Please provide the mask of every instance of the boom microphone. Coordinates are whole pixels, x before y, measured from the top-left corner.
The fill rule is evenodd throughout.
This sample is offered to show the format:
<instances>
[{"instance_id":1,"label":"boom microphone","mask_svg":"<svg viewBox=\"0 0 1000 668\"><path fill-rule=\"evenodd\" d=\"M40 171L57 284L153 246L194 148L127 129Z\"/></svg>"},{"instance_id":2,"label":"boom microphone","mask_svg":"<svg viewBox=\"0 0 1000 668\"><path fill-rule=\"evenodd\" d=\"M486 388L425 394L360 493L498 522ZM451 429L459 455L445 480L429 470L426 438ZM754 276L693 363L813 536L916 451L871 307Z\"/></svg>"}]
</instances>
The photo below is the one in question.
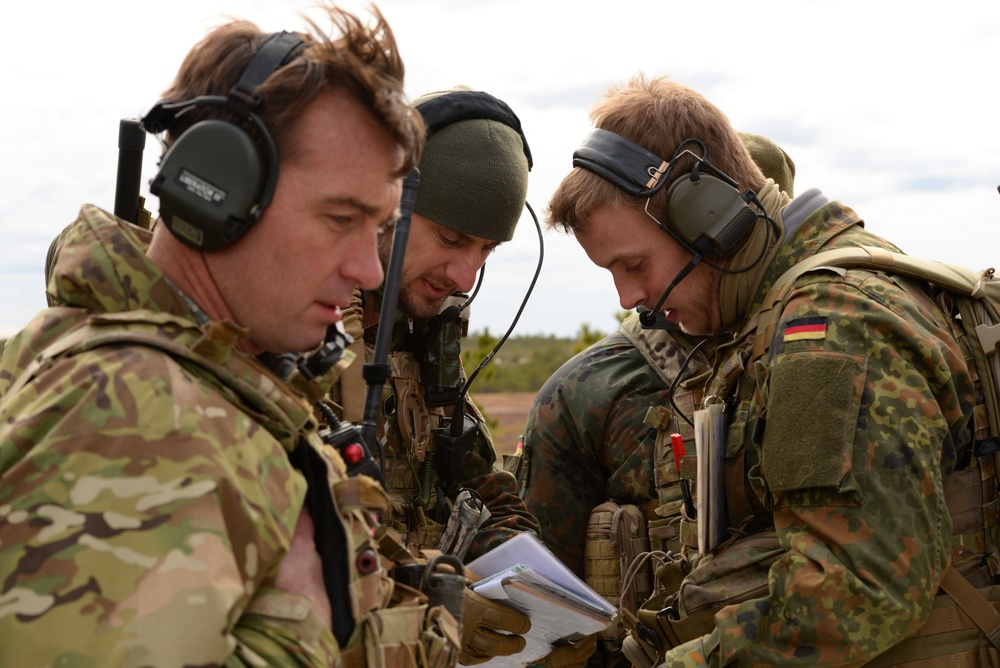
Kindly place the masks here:
<instances>
[{"instance_id":1,"label":"boom microphone","mask_svg":"<svg viewBox=\"0 0 1000 668\"><path fill-rule=\"evenodd\" d=\"M640 313L639 318L642 326L648 329L654 327L657 315L661 310L667 298L672 291L700 262L704 258L699 254L694 254L692 258L688 263L675 277L666 289L655 307L647 311Z\"/></svg>"},{"instance_id":2,"label":"boom microphone","mask_svg":"<svg viewBox=\"0 0 1000 668\"><path fill-rule=\"evenodd\" d=\"M484 279L486 265L484 263L480 269L478 280L473 291L463 303L459 304L451 304L442 309L434 318L444 323L450 323L458 319L461 314L467 309L475 298L479 291ZM460 297L467 296L462 293L456 292L451 297Z\"/></svg>"}]
</instances>

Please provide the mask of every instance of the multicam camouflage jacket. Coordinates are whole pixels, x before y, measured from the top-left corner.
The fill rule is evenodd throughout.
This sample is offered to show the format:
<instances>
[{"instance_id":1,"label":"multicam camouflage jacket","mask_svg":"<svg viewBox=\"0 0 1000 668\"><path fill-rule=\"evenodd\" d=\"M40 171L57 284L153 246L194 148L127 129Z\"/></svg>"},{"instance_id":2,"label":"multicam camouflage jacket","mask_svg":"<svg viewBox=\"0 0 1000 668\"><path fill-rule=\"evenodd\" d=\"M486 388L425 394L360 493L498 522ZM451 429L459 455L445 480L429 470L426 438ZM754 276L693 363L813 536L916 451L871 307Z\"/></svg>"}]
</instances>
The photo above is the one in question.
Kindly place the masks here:
<instances>
[{"instance_id":1,"label":"multicam camouflage jacket","mask_svg":"<svg viewBox=\"0 0 1000 668\"><path fill-rule=\"evenodd\" d=\"M340 665L338 642L303 597L273 588L276 567L287 551L306 493L306 481L288 460L292 449L313 449L325 463L350 554L371 554L372 508L386 505L382 491L353 489L338 454L318 440L311 406L254 360L233 348L244 334L229 324L197 322L186 301L144 256L149 234L86 205L64 244L49 291L56 306L42 312L8 343L0 369L0 666ZM350 611L357 621L386 604L392 587L377 559L347 563Z\"/></svg>"},{"instance_id":2,"label":"multicam camouflage jacket","mask_svg":"<svg viewBox=\"0 0 1000 668\"><path fill-rule=\"evenodd\" d=\"M973 444L970 424L974 402L972 378L949 319L921 284L886 273L851 269L812 273L798 279L788 299L767 356L750 359L756 325L753 312L732 342L719 348L715 372L705 386L704 395L724 398L729 422L725 446L726 517L729 528L741 536L774 528L782 551L769 569L766 594L724 608L715 615L715 631L667 651L665 666L736 665L831 666L864 664L921 627L927 617L951 553L952 524L945 498L945 480ZM837 202L827 202L809 215L778 252L756 293L758 304L775 279L795 263L823 249L860 245L895 248L864 229L855 212Z\"/></svg>"},{"instance_id":3,"label":"multicam camouflage jacket","mask_svg":"<svg viewBox=\"0 0 1000 668\"><path fill-rule=\"evenodd\" d=\"M470 489L482 502L488 515L475 533L462 558L469 562L520 532L538 530L535 518L529 513L520 497L514 476L499 466L495 446L484 418L470 398L464 400L464 412L471 438L463 452L449 453L439 445L454 413L455 399L445 405L433 405L423 374L428 357L425 341L412 345L413 333L431 330L428 323L397 310L389 351L390 379L384 384L378 419L378 437L381 441L385 472L385 487L391 499L392 511L381 518L384 524L395 531L411 550L438 547L457 490ZM377 313L381 303L381 290L364 296L370 301L365 311L360 293L356 297L355 304L344 312L345 329L355 340L354 350L367 362L372 363L379 324L368 322L363 326L364 313ZM363 384L360 358L340 377L330 393L334 408L343 417L356 422L362 408L345 405ZM439 357L454 358L456 376L464 382L465 376L461 368L460 337L452 332L454 340L447 342L453 352Z\"/></svg>"},{"instance_id":4,"label":"multicam camouflage jacket","mask_svg":"<svg viewBox=\"0 0 1000 668\"><path fill-rule=\"evenodd\" d=\"M688 426L675 420L661 421L659 415L670 412L669 387L694 344L686 335L659 329L643 330L638 323L638 314L631 314L623 323L619 331L600 340L569 360L549 378L537 395L526 421L521 475L522 495L529 511L538 519L545 545L580 577L585 577L585 549L589 511L609 499L641 507L649 520L669 506L678 507L677 474L669 447L662 442L673 431L684 431L691 442ZM685 403L690 390L682 384L675 393L675 401ZM705 361L697 356L685 373L704 367ZM654 547L677 550L677 543Z\"/></svg>"}]
</instances>

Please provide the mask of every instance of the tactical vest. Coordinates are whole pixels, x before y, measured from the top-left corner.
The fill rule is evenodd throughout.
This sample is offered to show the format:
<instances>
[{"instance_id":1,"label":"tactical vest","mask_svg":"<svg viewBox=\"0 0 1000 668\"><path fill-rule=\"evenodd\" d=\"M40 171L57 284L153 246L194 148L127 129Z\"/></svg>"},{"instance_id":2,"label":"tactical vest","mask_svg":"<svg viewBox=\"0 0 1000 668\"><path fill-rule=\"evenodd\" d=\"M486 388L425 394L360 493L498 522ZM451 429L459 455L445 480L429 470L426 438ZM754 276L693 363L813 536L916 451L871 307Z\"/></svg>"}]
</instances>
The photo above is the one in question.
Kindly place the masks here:
<instances>
[{"instance_id":1,"label":"tactical vest","mask_svg":"<svg viewBox=\"0 0 1000 668\"><path fill-rule=\"evenodd\" d=\"M710 390L720 392L748 366L766 355L794 279L810 271L842 271L832 267L865 267L915 277L940 287L935 299L943 312L952 315L952 333L966 352L966 359L976 385L977 404L974 411L975 446L946 482L945 495L953 525L952 567L946 572L929 618L918 632L865 665L881 667L1000 666L1000 585L1000 532L997 509L1000 499L997 471L1000 464L1000 413L997 402L1000 361L1000 285L990 269L979 274L957 267L925 262L876 248L846 248L817 254L792 268L775 283L747 330L748 336L719 350L724 359L718 384ZM770 514L744 481L748 467L742 447L738 456L727 460L725 477L730 513L737 508L739 525L748 536L724 544L681 581L657 582L657 593L640 608L622 650L640 668L657 664L666 650L714 631L714 614L723 607L765 594L769 567L783 552L771 527ZM741 387L728 434L730 447L754 426L747 422L749 402L760 401L753 388Z\"/></svg>"},{"instance_id":2,"label":"tactical vest","mask_svg":"<svg viewBox=\"0 0 1000 668\"><path fill-rule=\"evenodd\" d=\"M692 482L696 473L692 425L677 416L673 406L650 405L643 423L656 431L653 460L653 475L656 498L638 507L611 499L592 510L588 524L585 549L585 582L620 610L615 622L598 636L605 652L615 653L630 627L634 627L634 615L653 593L654 578L680 581L684 573L679 562L666 556L688 550L696 545L697 529L695 521L686 513L680 479ZM620 332L640 353L667 387L674 381L663 370L678 366L667 354L676 354L677 344L672 333L662 329L643 329L636 318L629 318L622 325ZM674 395L674 403L686 416L694 413L700 378L690 378L680 384ZM674 458L673 434L678 434L691 449L682 456Z\"/></svg>"},{"instance_id":3,"label":"tactical vest","mask_svg":"<svg viewBox=\"0 0 1000 668\"><path fill-rule=\"evenodd\" d=\"M339 605L348 605L353 628L346 643L341 643L343 666L351 668L373 665L445 668L456 665L461 644L456 620L440 606L430 606L426 594L403 587L395 587L376 552L374 514L388 509L385 493L374 480L365 476L348 477L342 457L319 438L313 418L302 423L291 416L313 414L304 401L286 390L276 377L268 392L247 382L240 373L248 362L231 354L239 332L228 323L211 323L200 330L189 321L164 312L133 312L92 315L64 334L31 362L7 392L12 394L59 359L104 346L115 345L145 346L163 351L196 376L211 384L235 405L244 407L250 415L264 415L261 425L291 452L297 445L314 449L325 468L332 499L331 515L341 521L349 557L341 573L348 601L331 600L335 613ZM266 627L268 618L304 620L305 614L279 592L271 589L252 599L245 614L259 617ZM56 315L64 310L69 320L79 313L78 309L49 309ZM301 633L304 639L316 631L302 623ZM262 366L259 373L269 376Z\"/></svg>"},{"instance_id":4,"label":"tactical vest","mask_svg":"<svg viewBox=\"0 0 1000 668\"><path fill-rule=\"evenodd\" d=\"M415 556L425 550L445 548L445 526L453 507L455 490L443 488L439 474L442 463L439 459L436 431L449 424L455 405L433 406L429 404L418 358L411 352L396 350L387 354L391 377L383 388L377 433L382 445L382 454L385 470L385 487L390 499L391 512L382 517L382 523L396 534ZM346 420L360 422L364 405L343 403L340 398L366 394L366 386L360 374L352 372L361 364L355 363L341 379L339 395L334 397ZM496 458L495 448L488 430L478 427L486 421L473 402L465 401L465 416L476 425L474 451L484 455L491 465ZM373 347L356 340L352 347L368 361L373 357Z\"/></svg>"}]
</instances>

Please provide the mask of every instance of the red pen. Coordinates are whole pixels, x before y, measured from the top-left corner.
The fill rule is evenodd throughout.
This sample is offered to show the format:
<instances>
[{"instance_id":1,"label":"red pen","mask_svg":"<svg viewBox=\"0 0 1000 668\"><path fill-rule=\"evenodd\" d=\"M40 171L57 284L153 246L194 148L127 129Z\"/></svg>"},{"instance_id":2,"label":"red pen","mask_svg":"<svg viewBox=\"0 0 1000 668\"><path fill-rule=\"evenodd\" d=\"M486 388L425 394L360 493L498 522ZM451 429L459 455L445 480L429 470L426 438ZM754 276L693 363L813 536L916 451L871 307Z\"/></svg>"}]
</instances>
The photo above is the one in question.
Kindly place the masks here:
<instances>
[{"instance_id":1,"label":"red pen","mask_svg":"<svg viewBox=\"0 0 1000 668\"><path fill-rule=\"evenodd\" d=\"M676 467L679 475L680 469L680 458L686 454L682 436L678 433L673 433L671 436L672 449Z\"/></svg>"},{"instance_id":2,"label":"red pen","mask_svg":"<svg viewBox=\"0 0 1000 668\"><path fill-rule=\"evenodd\" d=\"M684 478L680 478L680 484L684 506L686 514L689 519L695 519L696 515L696 507L690 490L689 481ZM680 458L686 454L682 436L678 433L672 433L671 439L673 455L677 469L678 476L680 476Z\"/></svg>"}]
</instances>

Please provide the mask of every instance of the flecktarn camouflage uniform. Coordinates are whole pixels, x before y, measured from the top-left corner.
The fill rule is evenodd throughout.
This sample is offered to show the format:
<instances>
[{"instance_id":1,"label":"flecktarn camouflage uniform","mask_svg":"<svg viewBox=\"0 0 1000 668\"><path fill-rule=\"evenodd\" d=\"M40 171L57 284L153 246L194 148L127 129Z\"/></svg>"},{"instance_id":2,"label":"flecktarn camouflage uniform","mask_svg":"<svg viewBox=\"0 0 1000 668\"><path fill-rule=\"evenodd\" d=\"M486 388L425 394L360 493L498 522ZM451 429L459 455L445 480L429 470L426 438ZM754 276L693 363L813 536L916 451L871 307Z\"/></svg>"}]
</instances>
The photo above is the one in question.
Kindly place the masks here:
<instances>
[{"instance_id":1,"label":"flecktarn camouflage uniform","mask_svg":"<svg viewBox=\"0 0 1000 668\"><path fill-rule=\"evenodd\" d=\"M767 357L751 359L756 324L752 317L732 342L720 348L715 372L703 394L725 398L729 420L725 449L726 521L735 536L763 535L773 527L780 550L769 562L766 592L716 612L713 632L666 651L666 666L736 665L831 666L864 664L921 627L928 614L951 555L952 525L945 499L945 480L972 445L970 422L974 401L971 376L948 319L921 285L899 277L865 270L834 270L801 277L786 303ZM863 230L857 214L837 202L827 202L811 213L787 238L756 292L758 304L776 277L797 262L821 250L862 244L894 250L894 246ZM708 558L698 563L692 575L714 563Z\"/></svg>"},{"instance_id":2,"label":"flecktarn camouflage uniform","mask_svg":"<svg viewBox=\"0 0 1000 668\"><path fill-rule=\"evenodd\" d=\"M669 414L668 388L693 344L682 334L660 330L640 330L637 313L625 319L619 331L606 337L574 356L555 372L538 393L527 418L524 435L524 460L521 465L522 495L530 512L538 519L545 544L581 578L585 573L585 548L589 510L609 499L641 507L648 520L657 520L657 508L674 507L679 515L676 469L668 445L670 432L681 430L690 437L690 427L675 420L650 420L663 409ZM683 386L674 394L682 404L686 401L687 390ZM660 547L677 550L678 544L672 540ZM655 366L646 355L658 356ZM699 357L693 364L705 364Z\"/></svg>"},{"instance_id":3,"label":"flecktarn camouflage uniform","mask_svg":"<svg viewBox=\"0 0 1000 668\"><path fill-rule=\"evenodd\" d=\"M624 666L620 650L628 627L626 616L637 611L653 592L654 562L647 558L655 554L688 552L696 542L692 521L685 514L671 435L679 432L692 450L681 462L694 462L692 428L676 416L668 390L696 341L669 327L642 329L636 312L624 319L619 331L606 337L576 355L551 376L536 397L525 426L523 458L518 471L526 506L538 519L545 545L609 602L625 611L598 639L599 658L593 658L590 665ZM690 415L695 404L691 385L681 382L674 392L674 404ZM706 368L706 359L697 351L690 356L687 373Z\"/></svg>"},{"instance_id":4,"label":"flecktarn camouflage uniform","mask_svg":"<svg viewBox=\"0 0 1000 668\"><path fill-rule=\"evenodd\" d=\"M357 625L349 642L364 663L371 618L387 606L392 586L374 551L372 510L386 507L385 495L373 482L346 477L341 457L318 438L311 406L253 359L233 349L244 333L229 325L202 320L143 253L150 234L85 205L62 250L49 291L58 305L43 312L9 342L0 372L0 666L340 665L343 651L304 598L273 588L276 566L287 552L306 494L306 479L290 464L289 455L297 446L324 464L345 544L346 604ZM317 532L332 528L317 521ZM345 601L330 601L341 612Z\"/></svg>"}]
</instances>

